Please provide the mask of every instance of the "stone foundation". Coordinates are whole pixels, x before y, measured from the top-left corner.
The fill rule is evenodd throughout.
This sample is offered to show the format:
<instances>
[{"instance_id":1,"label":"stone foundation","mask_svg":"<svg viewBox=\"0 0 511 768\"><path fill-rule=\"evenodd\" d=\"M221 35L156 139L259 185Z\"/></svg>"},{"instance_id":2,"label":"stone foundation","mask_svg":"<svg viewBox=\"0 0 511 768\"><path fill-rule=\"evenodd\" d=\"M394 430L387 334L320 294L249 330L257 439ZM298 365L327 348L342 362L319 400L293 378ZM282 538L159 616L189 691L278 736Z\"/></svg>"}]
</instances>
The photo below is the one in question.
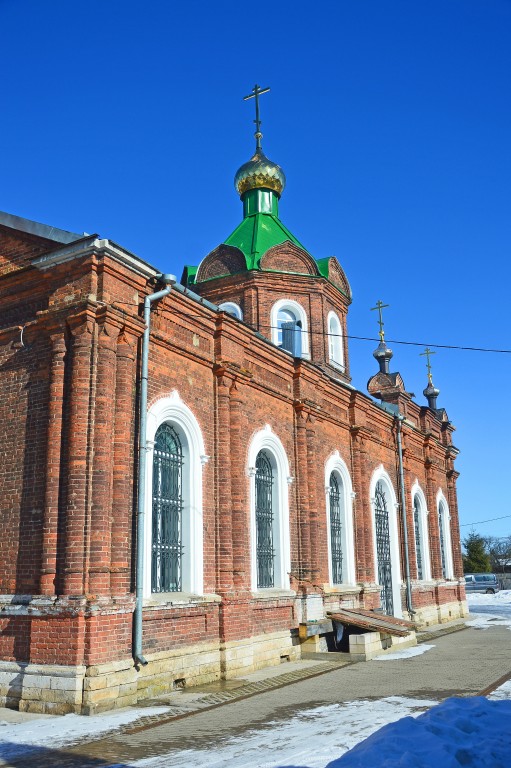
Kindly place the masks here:
<instances>
[{"instance_id":1,"label":"stone foundation","mask_svg":"<svg viewBox=\"0 0 511 768\"><path fill-rule=\"evenodd\" d=\"M139 700L149 699L181 687L191 687L216 681L221 678L230 679L266 667L277 665L284 661L300 659L299 639L294 639L288 630L227 643L219 647L217 642L184 647L178 650L145 655L149 663L145 666L136 666L131 658L87 667L23 664L12 662L0 662L0 705L26 712L57 714L77 713L87 715L137 704Z\"/></svg>"},{"instance_id":2,"label":"stone foundation","mask_svg":"<svg viewBox=\"0 0 511 768\"><path fill-rule=\"evenodd\" d=\"M229 679L241 676L266 667L279 665L283 661L294 661L300 659L300 647L298 639L293 638L289 630L277 632L230 642L222 646L222 678Z\"/></svg>"},{"instance_id":3,"label":"stone foundation","mask_svg":"<svg viewBox=\"0 0 511 768\"><path fill-rule=\"evenodd\" d=\"M0 705L6 707L27 712L57 714L80 713L82 706L82 696L83 684L86 668L82 666L42 665L7 662L0 662Z\"/></svg>"},{"instance_id":4,"label":"stone foundation","mask_svg":"<svg viewBox=\"0 0 511 768\"><path fill-rule=\"evenodd\" d=\"M462 601L455 601L440 605L432 605L416 608L416 612L413 618L419 628L424 629L430 626L448 622L467 617L469 612L466 600Z\"/></svg>"},{"instance_id":5,"label":"stone foundation","mask_svg":"<svg viewBox=\"0 0 511 768\"><path fill-rule=\"evenodd\" d=\"M377 656L405 648L412 647L417 645L417 640L414 631L403 637L393 636L378 632L366 632L362 634L349 636L349 651L351 659L355 661L366 661Z\"/></svg>"}]
</instances>

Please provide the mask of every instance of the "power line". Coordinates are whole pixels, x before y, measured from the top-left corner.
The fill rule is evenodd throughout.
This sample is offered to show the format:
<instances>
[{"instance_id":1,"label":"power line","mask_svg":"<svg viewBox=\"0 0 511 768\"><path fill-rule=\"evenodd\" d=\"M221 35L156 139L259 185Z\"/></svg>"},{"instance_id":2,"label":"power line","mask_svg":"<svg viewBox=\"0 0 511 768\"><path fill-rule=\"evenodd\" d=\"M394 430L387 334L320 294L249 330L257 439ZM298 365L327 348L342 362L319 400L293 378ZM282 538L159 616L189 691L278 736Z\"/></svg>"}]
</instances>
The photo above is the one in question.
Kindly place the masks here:
<instances>
[{"instance_id":1,"label":"power line","mask_svg":"<svg viewBox=\"0 0 511 768\"><path fill-rule=\"evenodd\" d=\"M460 527L474 526L475 525L496 521L504 519L511 518L511 515L507 515L505 516L499 517L486 520L473 522L460 525Z\"/></svg>"},{"instance_id":2,"label":"power line","mask_svg":"<svg viewBox=\"0 0 511 768\"><path fill-rule=\"evenodd\" d=\"M507 349L487 348L427 342L422 342L393 339L386 339L387 343L421 347L431 347L443 349L489 353L504 354L511 354L511 349ZM303 332L309 334L353 340L364 340L379 343L380 339L376 337L366 337L348 334L333 334L309 328L308 330ZM154 314L174 314L174 312L168 308L154 309ZM113 304L138 307L140 304L117 301ZM279 326L260 324L259 328L274 329L279 329ZM186 315L188 319L204 317L198 314L196 315ZM258 330L253 327L252 330Z\"/></svg>"}]
</instances>

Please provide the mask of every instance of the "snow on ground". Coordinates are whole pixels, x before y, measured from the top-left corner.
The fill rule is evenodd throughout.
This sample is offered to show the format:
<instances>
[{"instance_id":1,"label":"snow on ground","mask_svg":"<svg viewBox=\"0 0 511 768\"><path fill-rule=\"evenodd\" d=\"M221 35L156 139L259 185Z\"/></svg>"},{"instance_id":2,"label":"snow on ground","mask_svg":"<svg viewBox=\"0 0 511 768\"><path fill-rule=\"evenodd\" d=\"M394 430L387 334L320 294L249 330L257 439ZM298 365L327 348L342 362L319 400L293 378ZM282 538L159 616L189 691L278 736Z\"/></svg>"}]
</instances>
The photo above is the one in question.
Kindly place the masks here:
<instances>
[{"instance_id":1,"label":"snow on ground","mask_svg":"<svg viewBox=\"0 0 511 768\"><path fill-rule=\"evenodd\" d=\"M322 768L386 724L406 716L414 717L437 703L436 702L402 697L389 697L375 701L361 700L307 709L288 719L269 722L244 734L226 738L221 745L202 749L176 750L165 755L130 763L135 768L190 768L275 768L297 766L312 768Z\"/></svg>"},{"instance_id":2,"label":"snow on ground","mask_svg":"<svg viewBox=\"0 0 511 768\"><path fill-rule=\"evenodd\" d=\"M50 716L13 724L5 721L0 721L0 755L2 759L26 752L31 747L44 747L58 749L78 742L85 737L90 738L100 737L108 732L114 731L119 727L130 723L142 716L163 714L168 711L168 707L154 707L150 708L125 710L88 717L72 714L61 716Z\"/></svg>"},{"instance_id":3,"label":"snow on ground","mask_svg":"<svg viewBox=\"0 0 511 768\"><path fill-rule=\"evenodd\" d=\"M379 656L373 658L372 661L376 661L397 660L411 658L415 656L421 655L436 646L432 645L422 644L417 646L404 649Z\"/></svg>"},{"instance_id":4,"label":"snow on ground","mask_svg":"<svg viewBox=\"0 0 511 768\"><path fill-rule=\"evenodd\" d=\"M494 691L486 697L492 700L500 700L507 699L511 700L511 680L509 680Z\"/></svg>"},{"instance_id":5,"label":"snow on ground","mask_svg":"<svg viewBox=\"0 0 511 768\"><path fill-rule=\"evenodd\" d=\"M474 593L467 596L468 603L471 605L482 604L487 604L502 605L506 603L511 604L511 590L502 590L495 594Z\"/></svg>"},{"instance_id":6,"label":"snow on ground","mask_svg":"<svg viewBox=\"0 0 511 768\"><path fill-rule=\"evenodd\" d=\"M467 600L471 614L475 618L466 622L468 626L485 630L494 626L508 626L511 630L511 590L503 590L495 594L491 595L480 593L471 594L467 596Z\"/></svg>"},{"instance_id":7,"label":"snow on ground","mask_svg":"<svg viewBox=\"0 0 511 768\"><path fill-rule=\"evenodd\" d=\"M490 701L482 697L448 699L417 718L405 717L384 727L339 759L328 764L327 768L367 768L372 765L381 768L460 768L467 766L482 768L509 768L511 751L511 731L508 726L511 716L511 700Z\"/></svg>"}]
</instances>

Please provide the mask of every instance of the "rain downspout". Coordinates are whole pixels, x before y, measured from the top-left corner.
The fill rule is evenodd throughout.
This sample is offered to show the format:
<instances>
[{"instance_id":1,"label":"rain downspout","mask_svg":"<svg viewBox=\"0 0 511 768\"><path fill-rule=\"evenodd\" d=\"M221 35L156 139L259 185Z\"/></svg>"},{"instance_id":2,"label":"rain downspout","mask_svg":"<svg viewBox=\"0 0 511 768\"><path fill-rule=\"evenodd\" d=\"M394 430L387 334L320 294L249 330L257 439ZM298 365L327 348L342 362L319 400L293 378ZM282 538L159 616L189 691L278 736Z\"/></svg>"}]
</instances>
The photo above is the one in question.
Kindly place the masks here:
<instances>
[{"instance_id":1,"label":"rain downspout","mask_svg":"<svg viewBox=\"0 0 511 768\"><path fill-rule=\"evenodd\" d=\"M405 501L403 462L401 431L401 426L405 416L396 412L395 416L397 440L397 446L399 470L399 478L401 502L401 507L403 523L404 548L405 560L406 584L406 596L408 613L415 614L412 603L412 597L410 573L409 553L408 548L408 536Z\"/></svg>"},{"instance_id":2,"label":"rain downspout","mask_svg":"<svg viewBox=\"0 0 511 768\"><path fill-rule=\"evenodd\" d=\"M144 573L145 530L146 462L147 448L147 401L148 379L148 365L150 334L150 316L152 303L168 295L176 281L176 276L169 274L160 274L157 279L167 287L144 298L144 323L145 327L142 342L142 353L140 395L139 433L139 451L137 509L136 544L136 564L135 568L136 598L134 615L133 654L135 661L143 665L148 663L142 653L142 624Z\"/></svg>"}]
</instances>

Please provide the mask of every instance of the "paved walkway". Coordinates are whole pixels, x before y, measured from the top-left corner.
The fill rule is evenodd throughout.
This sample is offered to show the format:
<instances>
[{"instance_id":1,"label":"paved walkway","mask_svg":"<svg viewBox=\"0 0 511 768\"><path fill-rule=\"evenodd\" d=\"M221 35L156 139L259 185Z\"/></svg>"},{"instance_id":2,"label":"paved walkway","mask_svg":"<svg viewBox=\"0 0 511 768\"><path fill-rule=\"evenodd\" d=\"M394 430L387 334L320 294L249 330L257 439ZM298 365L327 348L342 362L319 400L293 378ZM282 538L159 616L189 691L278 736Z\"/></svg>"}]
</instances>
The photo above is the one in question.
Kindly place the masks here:
<instances>
[{"instance_id":1,"label":"paved walkway","mask_svg":"<svg viewBox=\"0 0 511 768\"><path fill-rule=\"evenodd\" d=\"M169 704L172 710L161 716L144 718L106 737L63 750L36 750L11 762L0 762L0 766L23 768L36 765L40 768L95 768L113 764L122 768L137 760L185 749L212 749L227 736L239 735L273 720L284 720L304 709L316 706L365 699L376 700L389 696L403 696L440 701L452 695L475 695L487 689L511 671L511 635L506 627L497 627L484 631L468 628L456 631L459 627L445 625L422 636L434 647L425 654L404 660L345 664L311 661L293 663L252 674L243 680L228 683L223 690L211 690L208 686L177 692L150 703Z\"/></svg>"}]
</instances>

